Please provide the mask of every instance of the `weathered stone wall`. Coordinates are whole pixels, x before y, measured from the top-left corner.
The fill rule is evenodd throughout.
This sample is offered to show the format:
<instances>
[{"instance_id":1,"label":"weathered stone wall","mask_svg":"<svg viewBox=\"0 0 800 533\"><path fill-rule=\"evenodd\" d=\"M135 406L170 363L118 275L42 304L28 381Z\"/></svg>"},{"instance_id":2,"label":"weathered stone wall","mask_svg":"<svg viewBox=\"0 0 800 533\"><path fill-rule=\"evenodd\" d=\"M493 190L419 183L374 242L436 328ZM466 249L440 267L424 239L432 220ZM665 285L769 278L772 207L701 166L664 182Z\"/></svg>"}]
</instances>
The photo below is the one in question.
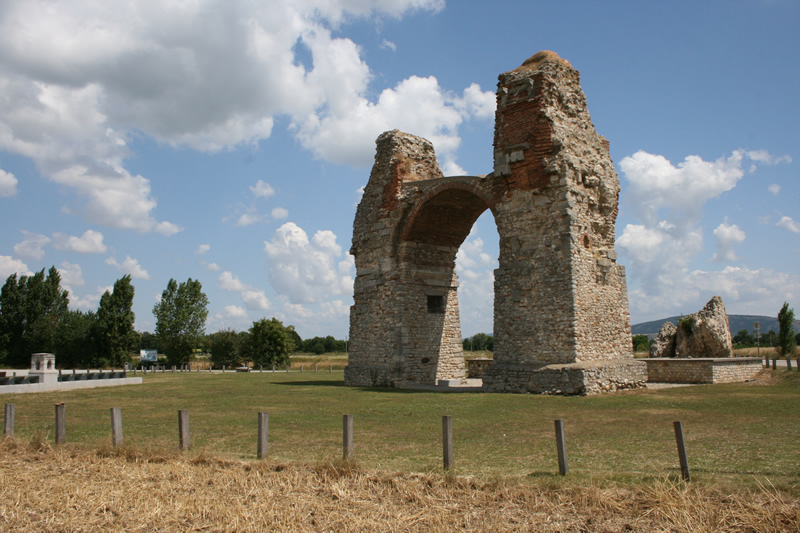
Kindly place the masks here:
<instances>
[{"instance_id":1,"label":"weathered stone wall","mask_svg":"<svg viewBox=\"0 0 800 533\"><path fill-rule=\"evenodd\" d=\"M648 370L648 381L653 382L680 383L730 383L743 382L754 378L762 369L762 360L758 358L647 358L646 362Z\"/></svg>"},{"instance_id":2,"label":"weathered stone wall","mask_svg":"<svg viewBox=\"0 0 800 533\"><path fill-rule=\"evenodd\" d=\"M519 68L501 75L498 87L493 172L487 176L443 178L429 141L395 131L379 136L375 164L356 216L352 249L357 270L351 319L351 354L345 377L348 384L410 386L464 375L458 311L455 254L476 220L485 209L492 210L500 239L499 267L495 272L494 322L495 358L483 376L485 391L589 393L603 391L608 380L609 390L641 384L644 364L633 360L624 268L616 264L614 230L620 185L608 152L608 142L595 132L579 82L578 72L552 52L538 53ZM537 371L546 365L560 365L556 380L549 369ZM558 381L565 372L569 375L567 386Z\"/></svg>"}]
</instances>

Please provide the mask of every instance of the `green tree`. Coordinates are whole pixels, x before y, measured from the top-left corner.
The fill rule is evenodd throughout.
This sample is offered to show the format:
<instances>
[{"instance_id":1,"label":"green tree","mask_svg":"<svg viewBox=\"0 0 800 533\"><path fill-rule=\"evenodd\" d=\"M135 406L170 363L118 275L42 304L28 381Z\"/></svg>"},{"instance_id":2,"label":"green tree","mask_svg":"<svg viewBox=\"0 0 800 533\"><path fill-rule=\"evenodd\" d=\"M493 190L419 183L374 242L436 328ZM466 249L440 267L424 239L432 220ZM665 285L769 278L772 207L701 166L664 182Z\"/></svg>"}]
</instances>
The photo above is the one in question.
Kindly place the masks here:
<instances>
[{"instance_id":1,"label":"green tree","mask_svg":"<svg viewBox=\"0 0 800 533\"><path fill-rule=\"evenodd\" d=\"M60 274L53 265L46 275L44 269L31 276L22 276L17 279L16 273L9 276L0 292L0 350L3 354L5 363L12 366L28 366L31 353L42 352L54 352L60 323L68 311L68 292L60 287Z\"/></svg>"},{"instance_id":2,"label":"green tree","mask_svg":"<svg viewBox=\"0 0 800 533\"><path fill-rule=\"evenodd\" d=\"M257 366L269 366L274 365L281 367L289 364L289 355L294 349L294 343L286 327L276 317L269 320L265 318L253 323L250 329L248 352L249 359Z\"/></svg>"},{"instance_id":3,"label":"green tree","mask_svg":"<svg viewBox=\"0 0 800 533\"><path fill-rule=\"evenodd\" d=\"M777 341L777 351L780 356L788 359L794 355L797 344L796 345L795 333L793 329L794 315L794 310L789 308L788 303L785 302L780 310L778 314L779 329Z\"/></svg>"},{"instance_id":4,"label":"green tree","mask_svg":"<svg viewBox=\"0 0 800 533\"><path fill-rule=\"evenodd\" d=\"M130 275L126 275L115 282L112 292L106 291L101 298L96 318L96 336L99 354L107 361L107 365L113 367L120 367L130 360L130 355L138 343L138 334L134 329L135 314L132 310L134 291Z\"/></svg>"},{"instance_id":5,"label":"green tree","mask_svg":"<svg viewBox=\"0 0 800 533\"><path fill-rule=\"evenodd\" d=\"M649 352L650 348L650 341L648 335L634 335L632 338L634 352Z\"/></svg>"},{"instance_id":6,"label":"green tree","mask_svg":"<svg viewBox=\"0 0 800 533\"><path fill-rule=\"evenodd\" d=\"M289 325L286 329L292 340L294 345L294 351L302 349L303 341L293 325Z\"/></svg>"},{"instance_id":7,"label":"green tree","mask_svg":"<svg viewBox=\"0 0 800 533\"><path fill-rule=\"evenodd\" d=\"M462 344L464 350L471 351L493 351L493 336L483 333L477 333L471 337L465 338Z\"/></svg>"},{"instance_id":8,"label":"green tree","mask_svg":"<svg viewBox=\"0 0 800 533\"><path fill-rule=\"evenodd\" d=\"M161 300L153 307L153 313L156 319L156 328L155 333L158 337L160 346L166 356L169 363L173 365L183 364L191 359L194 348L200 346L203 340L207 315L208 297L203 293L200 281L189 278L186 282L179 284L171 278L166 289L162 293Z\"/></svg>"},{"instance_id":9,"label":"green tree","mask_svg":"<svg viewBox=\"0 0 800 533\"><path fill-rule=\"evenodd\" d=\"M66 314L60 324L55 352L57 356L56 363L60 368L84 368L106 366L100 356L97 348L98 344L95 337L96 327L96 314L92 312L83 312L79 310L70 310Z\"/></svg>"},{"instance_id":10,"label":"green tree","mask_svg":"<svg viewBox=\"0 0 800 533\"><path fill-rule=\"evenodd\" d=\"M210 359L211 363L216 367L221 367L223 364L229 368L239 366L241 361L240 337L238 333L230 329L224 329L208 336L211 354Z\"/></svg>"},{"instance_id":11,"label":"green tree","mask_svg":"<svg viewBox=\"0 0 800 533\"><path fill-rule=\"evenodd\" d=\"M755 338L750 334L747 329L743 329L738 331L732 339L733 344L739 347L746 347L755 346L756 344Z\"/></svg>"}]
</instances>

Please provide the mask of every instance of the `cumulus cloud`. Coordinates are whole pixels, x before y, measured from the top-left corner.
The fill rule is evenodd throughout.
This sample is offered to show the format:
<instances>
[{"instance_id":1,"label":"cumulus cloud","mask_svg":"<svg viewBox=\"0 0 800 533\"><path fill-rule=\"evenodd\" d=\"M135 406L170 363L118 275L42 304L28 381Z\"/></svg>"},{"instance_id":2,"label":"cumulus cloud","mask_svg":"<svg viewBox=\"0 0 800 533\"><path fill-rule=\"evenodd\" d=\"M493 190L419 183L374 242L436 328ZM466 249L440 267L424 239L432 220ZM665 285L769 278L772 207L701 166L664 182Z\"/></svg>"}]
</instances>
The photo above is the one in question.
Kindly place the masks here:
<instances>
[{"instance_id":1,"label":"cumulus cloud","mask_svg":"<svg viewBox=\"0 0 800 533\"><path fill-rule=\"evenodd\" d=\"M383 92L368 87L374 78L356 42L331 34L344 21L359 17L375 20L420 11L436 12L444 7L444 0L381 0L374 2L342 0L295 0L156 3L133 0L113 3L56 2L7 0L0 14L0 149L32 158L41 174L73 193L63 210L104 226L170 235L183 230L179 225L159 218L149 179L126 170L132 135L145 135L168 145L212 152L256 143L271 136L275 115L288 116L299 141L319 156L337 163L370 164L375 136L396 126L428 136L443 153L452 152L459 142L457 127L465 118L485 116L488 95L474 85L456 97L439 87L435 78L410 78ZM0 176L0 195L14 194L17 179L5 172ZM299 51L312 55L308 65L304 64ZM381 93L376 102L368 98L372 93Z\"/></svg>"},{"instance_id":2,"label":"cumulus cloud","mask_svg":"<svg viewBox=\"0 0 800 533\"><path fill-rule=\"evenodd\" d=\"M275 190L270 184L265 182L259 179L256 184L250 187L251 192L258 198L269 198L275 194Z\"/></svg>"},{"instance_id":3,"label":"cumulus cloud","mask_svg":"<svg viewBox=\"0 0 800 533\"><path fill-rule=\"evenodd\" d=\"M86 295L82 297L72 290L70 290L69 297L69 302L70 308L74 308L86 311L93 311L97 309L101 298L104 293L113 291L113 286L97 286L94 292Z\"/></svg>"},{"instance_id":4,"label":"cumulus cloud","mask_svg":"<svg viewBox=\"0 0 800 533\"><path fill-rule=\"evenodd\" d=\"M218 286L223 290L231 292L239 292L243 301L248 309L265 311L269 309L271 305L263 290L258 289L242 282L229 271L223 271L218 278Z\"/></svg>"},{"instance_id":5,"label":"cumulus cloud","mask_svg":"<svg viewBox=\"0 0 800 533\"><path fill-rule=\"evenodd\" d=\"M13 174L0 169L0 197L9 197L13 196L17 194L17 188L18 180Z\"/></svg>"},{"instance_id":6,"label":"cumulus cloud","mask_svg":"<svg viewBox=\"0 0 800 533\"><path fill-rule=\"evenodd\" d=\"M53 247L58 250L62 250L71 251L79 253L105 253L108 247L103 243L104 237L102 233L92 230L88 230L80 237L72 236L60 233L53 233Z\"/></svg>"},{"instance_id":7,"label":"cumulus cloud","mask_svg":"<svg viewBox=\"0 0 800 533\"><path fill-rule=\"evenodd\" d=\"M236 319L243 319L247 318L247 312L242 308L238 306L233 305L229 305L224 307L225 315L231 318Z\"/></svg>"},{"instance_id":8,"label":"cumulus cloud","mask_svg":"<svg viewBox=\"0 0 800 533\"><path fill-rule=\"evenodd\" d=\"M704 238L701 223L704 204L734 188L745 175L744 166L758 164L777 164L791 161L788 157L773 157L768 152L736 150L731 155L709 162L697 156L690 156L676 166L662 156L641 151L622 160L619 166L627 182L626 202L639 220L624 227L617 241L617 248L629 262L628 275L636 288L630 291L630 305L635 314L677 312L676 306L709 298L714 294L728 295L731 304L742 303L743 283L754 271L744 268L726 267L718 272L691 270L690 264L704 249ZM746 235L739 227L726 219L713 232L717 247L712 261L729 262L739 260L733 248L745 240ZM707 294L714 286L718 292Z\"/></svg>"},{"instance_id":9,"label":"cumulus cloud","mask_svg":"<svg viewBox=\"0 0 800 533\"><path fill-rule=\"evenodd\" d=\"M20 257L25 259L40 260L45 256L44 248L51 240L49 237L39 234L23 230L24 240L14 245L13 249L15 254Z\"/></svg>"},{"instance_id":10,"label":"cumulus cloud","mask_svg":"<svg viewBox=\"0 0 800 533\"><path fill-rule=\"evenodd\" d=\"M23 262L10 256L0 255L0 279L4 280L16 272L18 276L25 275L32 275L32 272L29 270L27 265Z\"/></svg>"},{"instance_id":11,"label":"cumulus cloud","mask_svg":"<svg viewBox=\"0 0 800 533\"><path fill-rule=\"evenodd\" d=\"M195 252L196 255L202 255L207 253L211 248L210 244L201 244Z\"/></svg>"},{"instance_id":12,"label":"cumulus cloud","mask_svg":"<svg viewBox=\"0 0 800 533\"><path fill-rule=\"evenodd\" d=\"M336 242L336 234L327 230L318 230L310 240L304 230L292 222L287 222L277 229L272 240L265 242L265 250L270 269L269 280L276 293L287 296L292 304L304 304L326 301L332 296L351 293L353 284L352 270L343 275L338 268L340 260L343 259L342 248Z\"/></svg>"},{"instance_id":13,"label":"cumulus cloud","mask_svg":"<svg viewBox=\"0 0 800 533\"><path fill-rule=\"evenodd\" d=\"M65 288L69 288L77 286L81 286L86 285L82 275L82 270L80 265L70 263L66 261L63 261L58 269L59 273L61 277L61 281ZM73 293L71 289L69 293Z\"/></svg>"},{"instance_id":14,"label":"cumulus cloud","mask_svg":"<svg viewBox=\"0 0 800 533\"><path fill-rule=\"evenodd\" d=\"M768 191L772 194L776 196L778 196L782 187L778 184L770 184L768 187Z\"/></svg>"},{"instance_id":15,"label":"cumulus cloud","mask_svg":"<svg viewBox=\"0 0 800 533\"><path fill-rule=\"evenodd\" d=\"M200 261L200 264L204 266L208 271L214 272L219 271L221 267L216 263L210 262Z\"/></svg>"},{"instance_id":16,"label":"cumulus cloud","mask_svg":"<svg viewBox=\"0 0 800 533\"><path fill-rule=\"evenodd\" d=\"M229 271L226 271L219 275L218 282L218 287L226 291L236 292L244 290L246 286L236 277Z\"/></svg>"},{"instance_id":17,"label":"cumulus cloud","mask_svg":"<svg viewBox=\"0 0 800 533\"><path fill-rule=\"evenodd\" d=\"M109 257L105 262L109 265L114 267L121 272L129 275L134 279L150 280L150 275L146 270L142 268L137 260L127 255L125 259L121 264L113 257Z\"/></svg>"},{"instance_id":18,"label":"cumulus cloud","mask_svg":"<svg viewBox=\"0 0 800 533\"><path fill-rule=\"evenodd\" d=\"M787 216L783 216L776 225L781 228L786 229L794 233L800 233L800 223L794 221L791 217Z\"/></svg>"},{"instance_id":19,"label":"cumulus cloud","mask_svg":"<svg viewBox=\"0 0 800 533\"><path fill-rule=\"evenodd\" d=\"M493 270L497 267L497 259L485 251L485 244L482 238L471 235L462 244L456 256L456 270L459 277L459 287L458 292L459 306L463 336L469 336L479 332L492 333L493 325L494 276Z\"/></svg>"},{"instance_id":20,"label":"cumulus cloud","mask_svg":"<svg viewBox=\"0 0 800 533\"><path fill-rule=\"evenodd\" d=\"M272 218L277 220L284 219L288 217L289 213L287 209L281 207L277 207L273 209L272 208L271 214Z\"/></svg>"},{"instance_id":21,"label":"cumulus cloud","mask_svg":"<svg viewBox=\"0 0 800 533\"><path fill-rule=\"evenodd\" d=\"M734 245L743 243L747 235L737 225L728 223L727 218L715 229L713 233L716 239L717 251L712 258L712 261L735 261L739 259L736 255L733 249Z\"/></svg>"}]
</instances>

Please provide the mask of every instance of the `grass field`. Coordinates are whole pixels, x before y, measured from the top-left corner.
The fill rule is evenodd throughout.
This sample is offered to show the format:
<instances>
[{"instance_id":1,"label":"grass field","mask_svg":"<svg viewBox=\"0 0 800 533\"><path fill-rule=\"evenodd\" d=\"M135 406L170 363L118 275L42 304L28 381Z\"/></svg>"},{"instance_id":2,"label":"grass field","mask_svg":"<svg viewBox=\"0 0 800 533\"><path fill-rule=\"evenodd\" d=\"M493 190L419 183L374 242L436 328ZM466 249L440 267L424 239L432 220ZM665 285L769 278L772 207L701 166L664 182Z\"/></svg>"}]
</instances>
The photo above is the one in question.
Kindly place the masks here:
<instances>
[{"instance_id":1,"label":"grass field","mask_svg":"<svg viewBox=\"0 0 800 533\"><path fill-rule=\"evenodd\" d=\"M266 410L270 417L269 461L319 463L341 456L342 413L354 414L356 461L365 467L391 471L430 472L441 471L441 415L453 416L456 473L488 479L496 476L558 481L553 422L557 417L565 420L571 479L577 481L637 483L656 479L677 478L679 472L672 422L682 420L693 479L697 483L736 487L767 483L800 495L800 425L795 414L800 396L800 375L783 370L767 371L757 383L729 385L703 385L585 397L450 393L344 387L342 371L320 372L147 374L143 385L52 393L4 395L3 402L16 404L16 441L54 441L54 403L66 403L67 445L89 450L110 446L110 407L122 407L126 449L172 454L178 446L177 409L190 410L192 454L202 453L233 460L255 460L257 412Z\"/></svg>"}]
</instances>

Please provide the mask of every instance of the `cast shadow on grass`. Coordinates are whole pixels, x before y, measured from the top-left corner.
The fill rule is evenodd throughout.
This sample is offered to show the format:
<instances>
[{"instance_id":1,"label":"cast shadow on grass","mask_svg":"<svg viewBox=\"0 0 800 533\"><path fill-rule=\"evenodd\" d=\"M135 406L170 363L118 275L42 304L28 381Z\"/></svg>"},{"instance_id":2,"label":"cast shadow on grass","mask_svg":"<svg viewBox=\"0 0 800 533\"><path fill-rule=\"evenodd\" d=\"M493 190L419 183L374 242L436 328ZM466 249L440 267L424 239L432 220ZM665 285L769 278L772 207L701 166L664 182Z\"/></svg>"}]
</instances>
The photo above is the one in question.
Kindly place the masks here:
<instances>
[{"instance_id":1,"label":"cast shadow on grass","mask_svg":"<svg viewBox=\"0 0 800 533\"><path fill-rule=\"evenodd\" d=\"M404 394L449 392L459 392L457 391L444 391L420 389L414 389L383 387L368 387L348 386L342 381L333 381L327 380L325 381L296 381L274 382L273 385L294 386L315 386L338 387L345 387L365 392L374 392L395 393Z\"/></svg>"}]
</instances>

